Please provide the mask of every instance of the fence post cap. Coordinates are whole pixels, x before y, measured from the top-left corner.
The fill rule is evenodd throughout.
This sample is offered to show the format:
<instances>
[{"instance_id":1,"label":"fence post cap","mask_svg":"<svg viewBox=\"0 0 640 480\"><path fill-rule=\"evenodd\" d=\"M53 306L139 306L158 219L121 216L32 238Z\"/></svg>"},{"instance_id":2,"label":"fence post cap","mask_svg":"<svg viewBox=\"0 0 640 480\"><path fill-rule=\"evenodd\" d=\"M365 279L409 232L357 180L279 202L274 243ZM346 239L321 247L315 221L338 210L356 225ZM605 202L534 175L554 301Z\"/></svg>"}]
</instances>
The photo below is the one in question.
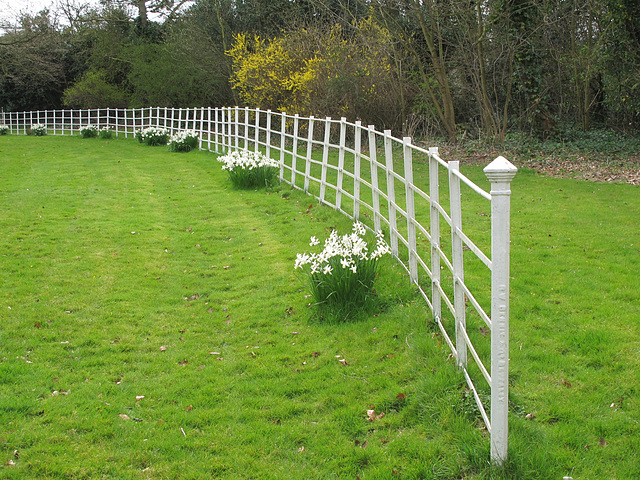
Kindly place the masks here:
<instances>
[{"instance_id":1,"label":"fence post cap","mask_svg":"<svg viewBox=\"0 0 640 480\"><path fill-rule=\"evenodd\" d=\"M484 172L490 182L511 181L514 177L517 171L517 167L507 160L506 158L499 156L483 169Z\"/></svg>"}]
</instances>

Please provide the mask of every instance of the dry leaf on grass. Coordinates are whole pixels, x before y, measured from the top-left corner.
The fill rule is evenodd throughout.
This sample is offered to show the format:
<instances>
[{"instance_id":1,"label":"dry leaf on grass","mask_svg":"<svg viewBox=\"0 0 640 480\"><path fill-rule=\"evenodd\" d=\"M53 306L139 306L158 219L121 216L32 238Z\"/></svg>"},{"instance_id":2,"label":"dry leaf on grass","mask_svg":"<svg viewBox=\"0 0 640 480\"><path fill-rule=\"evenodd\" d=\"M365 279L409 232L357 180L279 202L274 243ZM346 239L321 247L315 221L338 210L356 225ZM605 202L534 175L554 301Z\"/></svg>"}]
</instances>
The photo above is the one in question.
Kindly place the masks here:
<instances>
[{"instance_id":1,"label":"dry leaf on grass","mask_svg":"<svg viewBox=\"0 0 640 480\"><path fill-rule=\"evenodd\" d=\"M379 414L376 415L376 414L375 410L371 409L372 410L367 410L367 416L370 422L371 420L372 422L380 419L385 416L385 413L383 412Z\"/></svg>"}]
</instances>

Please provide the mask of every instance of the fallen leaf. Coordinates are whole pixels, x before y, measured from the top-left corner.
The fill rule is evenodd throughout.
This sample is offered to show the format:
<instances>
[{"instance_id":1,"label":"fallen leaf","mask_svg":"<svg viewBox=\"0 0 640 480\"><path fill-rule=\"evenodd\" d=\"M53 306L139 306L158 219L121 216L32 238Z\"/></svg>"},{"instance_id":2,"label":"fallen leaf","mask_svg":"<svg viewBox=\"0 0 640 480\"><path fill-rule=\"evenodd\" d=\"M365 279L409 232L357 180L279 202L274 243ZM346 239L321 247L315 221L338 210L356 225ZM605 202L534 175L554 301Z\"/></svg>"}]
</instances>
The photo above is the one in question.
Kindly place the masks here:
<instances>
[{"instance_id":1,"label":"fallen leaf","mask_svg":"<svg viewBox=\"0 0 640 480\"><path fill-rule=\"evenodd\" d=\"M192 404L191 406L190 404L186 409L186 411L191 411L193 408Z\"/></svg>"},{"instance_id":2,"label":"fallen leaf","mask_svg":"<svg viewBox=\"0 0 640 480\"><path fill-rule=\"evenodd\" d=\"M349 365L348 364L346 360L344 359L339 359L339 362L345 366Z\"/></svg>"},{"instance_id":3,"label":"fallen leaf","mask_svg":"<svg viewBox=\"0 0 640 480\"><path fill-rule=\"evenodd\" d=\"M167 347L165 346L161 346L160 349L160 351L166 351L167 349Z\"/></svg>"},{"instance_id":4,"label":"fallen leaf","mask_svg":"<svg viewBox=\"0 0 640 480\"><path fill-rule=\"evenodd\" d=\"M214 351L208 353L211 355L220 355L220 352Z\"/></svg>"},{"instance_id":5,"label":"fallen leaf","mask_svg":"<svg viewBox=\"0 0 640 480\"><path fill-rule=\"evenodd\" d=\"M184 366L188 364L188 360L184 358L182 362L178 362L178 365L183 366Z\"/></svg>"},{"instance_id":6,"label":"fallen leaf","mask_svg":"<svg viewBox=\"0 0 640 480\"><path fill-rule=\"evenodd\" d=\"M400 400L404 400L406 399L406 395L403 393L399 393L396 398Z\"/></svg>"},{"instance_id":7,"label":"fallen leaf","mask_svg":"<svg viewBox=\"0 0 640 480\"><path fill-rule=\"evenodd\" d=\"M124 420L128 420L131 418L128 415L124 414L119 414L119 417Z\"/></svg>"},{"instance_id":8,"label":"fallen leaf","mask_svg":"<svg viewBox=\"0 0 640 480\"><path fill-rule=\"evenodd\" d=\"M376 416L375 410L371 409L369 410L367 410L367 416L370 422L371 420L372 422L380 419L385 416L385 413L383 412L377 415Z\"/></svg>"},{"instance_id":9,"label":"fallen leaf","mask_svg":"<svg viewBox=\"0 0 640 480\"><path fill-rule=\"evenodd\" d=\"M305 451L305 447L303 446L302 446L298 449L298 453L304 452Z\"/></svg>"},{"instance_id":10,"label":"fallen leaf","mask_svg":"<svg viewBox=\"0 0 640 480\"><path fill-rule=\"evenodd\" d=\"M8 462L3 465L8 466L14 466L16 465L14 461L13 460L9 460Z\"/></svg>"},{"instance_id":11,"label":"fallen leaf","mask_svg":"<svg viewBox=\"0 0 640 480\"><path fill-rule=\"evenodd\" d=\"M139 401L145 398L145 396L141 395L143 396L137 396L135 397L136 401Z\"/></svg>"},{"instance_id":12,"label":"fallen leaf","mask_svg":"<svg viewBox=\"0 0 640 480\"><path fill-rule=\"evenodd\" d=\"M571 383L570 383L564 379L563 378L561 382L565 387L570 388L572 387Z\"/></svg>"},{"instance_id":13,"label":"fallen leaf","mask_svg":"<svg viewBox=\"0 0 640 480\"><path fill-rule=\"evenodd\" d=\"M608 446L607 445L607 443L605 439L603 438L601 438L599 442L600 445L604 447Z\"/></svg>"},{"instance_id":14,"label":"fallen leaf","mask_svg":"<svg viewBox=\"0 0 640 480\"><path fill-rule=\"evenodd\" d=\"M525 416L526 419L533 420L535 418L535 414L534 413L530 413Z\"/></svg>"}]
</instances>

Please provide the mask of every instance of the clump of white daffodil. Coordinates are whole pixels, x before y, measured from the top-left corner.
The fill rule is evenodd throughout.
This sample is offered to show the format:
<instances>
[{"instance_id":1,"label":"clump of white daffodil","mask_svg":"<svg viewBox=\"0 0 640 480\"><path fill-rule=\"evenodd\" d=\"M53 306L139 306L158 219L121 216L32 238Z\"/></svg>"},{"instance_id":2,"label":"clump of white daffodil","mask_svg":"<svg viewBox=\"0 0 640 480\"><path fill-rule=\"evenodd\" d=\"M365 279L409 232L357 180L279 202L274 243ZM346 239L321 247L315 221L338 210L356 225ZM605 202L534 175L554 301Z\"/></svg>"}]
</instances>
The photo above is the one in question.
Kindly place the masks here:
<instances>
[{"instance_id":1,"label":"clump of white daffodil","mask_svg":"<svg viewBox=\"0 0 640 480\"><path fill-rule=\"evenodd\" d=\"M309 276L312 295L316 304L324 306L334 307L347 314L351 310L363 307L374 295L373 285L377 276L378 260L384 255L390 253L389 247L386 243L381 232L376 233L376 246L371 251L365 239L366 230L363 224L357 221L353 225L353 233L340 236L334 229L325 241L323 250L318 253L301 253L297 254L294 268L306 270ZM314 235L310 240L310 246L315 246L321 243Z\"/></svg>"},{"instance_id":2,"label":"clump of white daffodil","mask_svg":"<svg viewBox=\"0 0 640 480\"><path fill-rule=\"evenodd\" d=\"M168 147L169 151L176 152L188 152L194 149L198 146L199 138L198 132L194 130L183 130L185 131L180 131L171 136L169 140Z\"/></svg>"},{"instance_id":3,"label":"clump of white daffodil","mask_svg":"<svg viewBox=\"0 0 640 480\"><path fill-rule=\"evenodd\" d=\"M249 188L267 186L271 186L277 176L279 163L259 152L254 152L242 150L232 152L217 158L222 164L222 169L228 172L229 178L235 187L240 188Z\"/></svg>"}]
</instances>

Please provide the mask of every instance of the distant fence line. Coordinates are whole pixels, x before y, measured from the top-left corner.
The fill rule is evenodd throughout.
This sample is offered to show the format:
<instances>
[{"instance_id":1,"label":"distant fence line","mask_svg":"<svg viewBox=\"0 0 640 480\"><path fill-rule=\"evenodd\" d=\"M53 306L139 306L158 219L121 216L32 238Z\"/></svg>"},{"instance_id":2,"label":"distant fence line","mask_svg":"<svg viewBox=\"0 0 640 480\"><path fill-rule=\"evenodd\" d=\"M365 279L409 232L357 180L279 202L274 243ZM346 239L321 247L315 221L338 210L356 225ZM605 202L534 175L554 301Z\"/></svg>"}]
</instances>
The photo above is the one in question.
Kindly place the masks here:
<instances>
[{"instance_id":1,"label":"distant fence line","mask_svg":"<svg viewBox=\"0 0 640 480\"><path fill-rule=\"evenodd\" d=\"M510 185L518 169L501 156L483 169L492 188L487 192L460 172L458 161L443 162L436 148L423 149L413 144L411 137L395 138L388 129L381 133L371 126L328 118L323 119L238 107L206 108L153 108L0 112L0 124L8 125L12 134L25 134L32 124L46 124L50 134L64 135L77 133L80 127L90 124L113 129L118 136L133 136L136 130L149 126L165 127L173 133L180 130L197 130L202 148L219 154L241 149L259 151L279 161L281 180L316 197L319 201L355 219L367 219L373 223L373 229L388 232L392 253L405 268L431 310L441 333L461 369L491 438L491 460L500 466L507 458L508 422L510 218ZM463 197L472 210L472 229L486 234L484 250L490 250L490 257L462 230ZM465 270L476 283L478 272L473 263L482 265L489 278L486 289L472 289L465 280ZM490 388L490 412L489 416L472 378L482 376ZM421 169L428 170L428 185L415 185L414 174ZM478 216L490 217L490 234L476 226ZM490 332L490 353L485 346L475 347L473 342L486 344L484 337ZM480 321L484 326L472 329L467 328L467 320ZM490 214L483 213L482 201L490 204ZM468 366L469 353L474 362Z\"/></svg>"}]
</instances>

